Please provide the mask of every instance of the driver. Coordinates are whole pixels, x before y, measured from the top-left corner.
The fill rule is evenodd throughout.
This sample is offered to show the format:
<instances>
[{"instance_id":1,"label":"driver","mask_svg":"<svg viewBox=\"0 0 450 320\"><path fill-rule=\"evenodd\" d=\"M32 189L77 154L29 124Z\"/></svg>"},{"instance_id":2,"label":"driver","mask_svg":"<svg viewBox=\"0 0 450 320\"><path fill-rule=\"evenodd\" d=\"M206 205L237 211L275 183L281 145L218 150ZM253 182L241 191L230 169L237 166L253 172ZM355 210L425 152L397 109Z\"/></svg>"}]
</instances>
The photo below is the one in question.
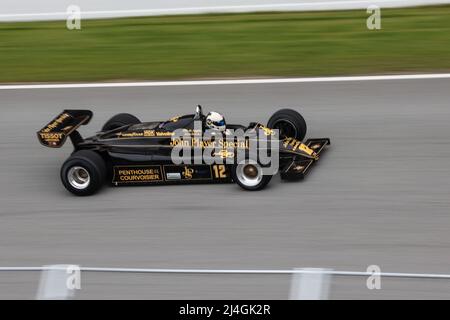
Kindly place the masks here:
<instances>
[{"instance_id":1,"label":"driver","mask_svg":"<svg viewBox=\"0 0 450 320\"><path fill-rule=\"evenodd\" d=\"M206 122L205 123L207 128L216 130L221 132L225 132L226 130L226 124L225 119L222 114L221 114L217 112L209 112L206 118Z\"/></svg>"}]
</instances>

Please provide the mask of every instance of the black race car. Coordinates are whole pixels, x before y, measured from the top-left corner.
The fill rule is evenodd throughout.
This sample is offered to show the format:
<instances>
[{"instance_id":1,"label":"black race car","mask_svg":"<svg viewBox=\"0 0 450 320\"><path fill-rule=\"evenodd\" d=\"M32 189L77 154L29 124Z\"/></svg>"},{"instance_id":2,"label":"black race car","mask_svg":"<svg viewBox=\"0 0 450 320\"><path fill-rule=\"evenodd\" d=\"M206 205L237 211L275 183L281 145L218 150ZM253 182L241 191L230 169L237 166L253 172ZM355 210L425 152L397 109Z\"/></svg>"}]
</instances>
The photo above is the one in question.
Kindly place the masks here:
<instances>
[{"instance_id":1,"label":"black race car","mask_svg":"<svg viewBox=\"0 0 450 320\"><path fill-rule=\"evenodd\" d=\"M188 163L178 163L173 160L174 147L187 147L180 138L174 138L177 131L182 130L193 135L188 144L194 149L191 155L195 155L195 149L211 146L211 136L205 140L203 135L207 133L202 108L198 106L195 114L176 117L166 121L142 122L134 116L126 113L118 114L105 123L101 131L94 136L84 139L77 130L82 125L87 125L94 114L88 110L65 110L36 134L40 142L45 147L60 148L69 137L74 147L74 151L61 167L61 181L68 191L80 196L90 195L96 192L108 181L114 185L132 185L214 183L235 182L245 190L260 190L266 186L275 172L269 173L263 171L267 165L249 154L249 143L258 139L261 135L272 139L269 145L277 146L278 170L283 180L294 180L303 178L317 160L323 150L330 142L329 138L309 139L303 142L307 128L304 118L296 111L291 109L283 109L276 112L269 120L266 127L259 123L251 123L247 126L232 124L226 126L227 130L260 133L239 141L229 137L226 132L213 135L213 140L217 142L213 154L224 161L214 163L198 160ZM237 159L237 155L242 151L245 156L244 161ZM256 149L261 149L259 141Z\"/></svg>"}]
</instances>

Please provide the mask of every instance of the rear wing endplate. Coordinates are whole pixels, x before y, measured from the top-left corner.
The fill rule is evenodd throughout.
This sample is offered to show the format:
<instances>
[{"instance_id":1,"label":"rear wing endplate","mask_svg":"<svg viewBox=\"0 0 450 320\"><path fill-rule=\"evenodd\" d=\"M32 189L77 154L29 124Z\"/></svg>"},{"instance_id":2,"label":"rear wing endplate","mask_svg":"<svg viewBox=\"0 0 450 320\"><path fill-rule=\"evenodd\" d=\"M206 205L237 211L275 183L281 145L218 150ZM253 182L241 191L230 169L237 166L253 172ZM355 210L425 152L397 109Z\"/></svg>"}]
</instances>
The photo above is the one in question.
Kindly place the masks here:
<instances>
[{"instance_id":1,"label":"rear wing endplate","mask_svg":"<svg viewBox=\"0 0 450 320\"><path fill-rule=\"evenodd\" d=\"M64 144L66 140L71 134L75 133L78 127L85 125L89 122L93 115L92 111L88 110L65 110L56 117L49 123L43 128L37 132L38 139L41 144L47 147L56 148L60 148Z\"/></svg>"}]
</instances>

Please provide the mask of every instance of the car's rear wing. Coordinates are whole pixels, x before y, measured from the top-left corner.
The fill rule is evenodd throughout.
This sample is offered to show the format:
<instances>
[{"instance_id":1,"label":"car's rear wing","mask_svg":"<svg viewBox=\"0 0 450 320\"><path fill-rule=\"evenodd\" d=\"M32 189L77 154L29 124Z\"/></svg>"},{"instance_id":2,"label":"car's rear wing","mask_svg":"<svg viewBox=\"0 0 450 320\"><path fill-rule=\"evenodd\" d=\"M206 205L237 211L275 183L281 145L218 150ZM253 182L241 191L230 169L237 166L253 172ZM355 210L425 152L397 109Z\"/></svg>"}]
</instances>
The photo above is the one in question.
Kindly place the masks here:
<instances>
[{"instance_id":1,"label":"car's rear wing","mask_svg":"<svg viewBox=\"0 0 450 320\"><path fill-rule=\"evenodd\" d=\"M58 148L63 145L68 137L74 138L72 140L76 146L76 142L82 141L81 137L77 131L77 128L88 123L94 114L88 110L65 110L37 133L38 139L43 146L54 148Z\"/></svg>"}]
</instances>

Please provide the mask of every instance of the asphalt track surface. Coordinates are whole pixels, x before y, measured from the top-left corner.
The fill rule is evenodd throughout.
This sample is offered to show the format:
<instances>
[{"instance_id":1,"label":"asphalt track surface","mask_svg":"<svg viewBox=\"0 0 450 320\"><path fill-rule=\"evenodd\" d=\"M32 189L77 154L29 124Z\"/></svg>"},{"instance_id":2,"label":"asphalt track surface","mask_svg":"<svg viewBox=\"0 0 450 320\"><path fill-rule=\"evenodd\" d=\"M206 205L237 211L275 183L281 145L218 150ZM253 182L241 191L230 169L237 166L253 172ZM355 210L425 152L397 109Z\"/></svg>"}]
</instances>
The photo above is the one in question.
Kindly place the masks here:
<instances>
[{"instance_id":1,"label":"asphalt track surface","mask_svg":"<svg viewBox=\"0 0 450 320\"><path fill-rule=\"evenodd\" d=\"M385 272L450 273L450 79L350 82L124 88L55 89L0 91L1 110L0 125L0 266L35 266L64 263L95 267L185 268L226 269L287 269L299 267L318 267L345 270L365 271L368 265L377 264ZM266 190L259 192L245 192L235 185L166 186L105 188L98 195L78 199L64 190L59 179L59 167L72 150L69 142L61 149L46 149L38 143L34 133L64 108L88 108L94 110L94 120L80 131L84 136L92 134L114 113L130 112L144 120L165 119L173 115L191 113L199 102L205 109L222 111L230 122L266 121L279 107L293 107L302 112L309 126L308 137L331 137L332 145L304 182L286 183L274 178ZM122 298L185 299L189 298L232 299L284 299L288 297L290 277L286 276L96 274L83 274L79 298ZM450 282L441 280L406 280L382 279L382 290L367 290L363 278L334 278L330 298L446 298L450 298ZM0 273L0 298L34 298L40 273Z\"/></svg>"}]
</instances>

